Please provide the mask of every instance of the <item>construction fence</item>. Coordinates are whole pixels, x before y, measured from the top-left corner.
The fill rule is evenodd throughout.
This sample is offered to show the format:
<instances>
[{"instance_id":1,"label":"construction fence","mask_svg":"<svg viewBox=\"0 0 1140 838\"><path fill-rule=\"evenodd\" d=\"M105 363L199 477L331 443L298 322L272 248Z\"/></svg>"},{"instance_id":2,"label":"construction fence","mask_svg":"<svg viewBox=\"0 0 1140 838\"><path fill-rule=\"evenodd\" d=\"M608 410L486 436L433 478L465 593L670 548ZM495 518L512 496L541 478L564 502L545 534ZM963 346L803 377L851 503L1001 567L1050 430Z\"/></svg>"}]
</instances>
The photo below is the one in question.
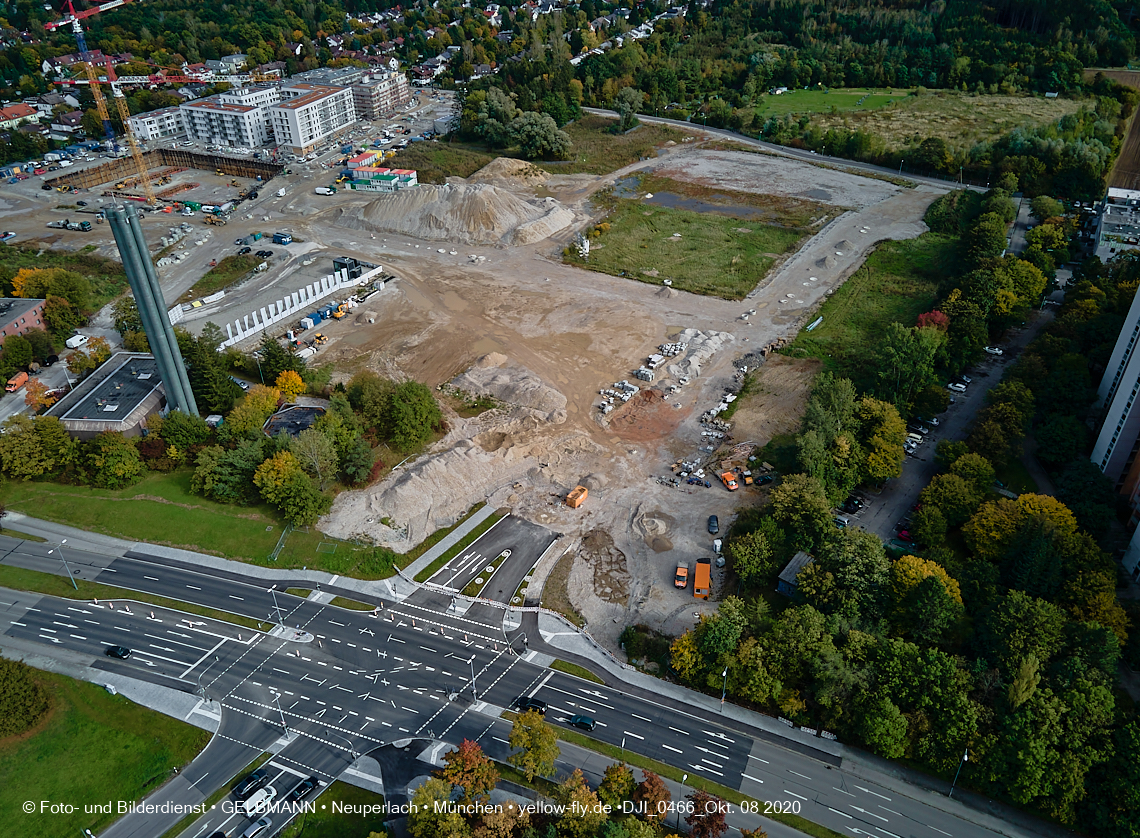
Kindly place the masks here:
<instances>
[{"instance_id":1,"label":"construction fence","mask_svg":"<svg viewBox=\"0 0 1140 838\"><path fill-rule=\"evenodd\" d=\"M254 179L260 176L265 182L279 174L285 169L282 165L265 161L236 158L177 149L160 148L143 153L143 159L149 169L168 167L190 168L219 173L228 176ZM65 174L45 181L52 188L63 187L85 189L94 189L108 183L117 183L133 178L137 180L139 176L134 161L129 155L100 165Z\"/></svg>"}]
</instances>

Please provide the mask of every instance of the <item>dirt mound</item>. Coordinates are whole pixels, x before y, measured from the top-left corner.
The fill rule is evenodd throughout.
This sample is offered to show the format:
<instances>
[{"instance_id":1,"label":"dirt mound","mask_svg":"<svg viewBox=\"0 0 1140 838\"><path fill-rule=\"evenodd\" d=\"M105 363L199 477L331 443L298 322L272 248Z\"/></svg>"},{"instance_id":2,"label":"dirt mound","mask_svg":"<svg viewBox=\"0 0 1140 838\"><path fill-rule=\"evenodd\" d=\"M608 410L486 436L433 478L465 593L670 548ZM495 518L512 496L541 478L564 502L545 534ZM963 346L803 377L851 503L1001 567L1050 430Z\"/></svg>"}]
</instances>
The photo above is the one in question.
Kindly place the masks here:
<instances>
[{"instance_id":1,"label":"dirt mound","mask_svg":"<svg viewBox=\"0 0 1140 838\"><path fill-rule=\"evenodd\" d=\"M482 358L470 369L453 380L451 385L467 393L492 397L500 401L529 408L549 422L560 423L566 420L566 397L529 370L519 365L510 363L502 353L493 353Z\"/></svg>"},{"instance_id":2,"label":"dirt mound","mask_svg":"<svg viewBox=\"0 0 1140 838\"><path fill-rule=\"evenodd\" d=\"M549 177L548 173L536 166L525 161L509 158L500 157L495 159L469 177L467 182L478 182L496 179L503 179L517 182L529 186L534 186L545 182Z\"/></svg>"},{"instance_id":3,"label":"dirt mound","mask_svg":"<svg viewBox=\"0 0 1140 838\"><path fill-rule=\"evenodd\" d=\"M663 287L656 292L656 296L663 298L673 298L679 295L678 291L670 287Z\"/></svg>"},{"instance_id":4,"label":"dirt mound","mask_svg":"<svg viewBox=\"0 0 1140 838\"><path fill-rule=\"evenodd\" d=\"M655 442L665 438L674 432L689 411L676 409L670 404L664 401L664 395L660 390L648 389L639 392L612 414L609 429L624 440L640 442Z\"/></svg>"},{"instance_id":5,"label":"dirt mound","mask_svg":"<svg viewBox=\"0 0 1140 838\"><path fill-rule=\"evenodd\" d=\"M467 244L524 244L537 241L568 226L573 220L573 214L551 198L538 203L527 202L508 191L485 183L424 185L375 199L360 207L333 210L335 225L353 229L398 233L421 239L445 241Z\"/></svg>"},{"instance_id":6,"label":"dirt mound","mask_svg":"<svg viewBox=\"0 0 1140 838\"><path fill-rule=\"evenodd\" d=\"M816 264L820 267L833 268L836 264L835 258L830 254L817 260Z\"/></svg>"}]
</instances>

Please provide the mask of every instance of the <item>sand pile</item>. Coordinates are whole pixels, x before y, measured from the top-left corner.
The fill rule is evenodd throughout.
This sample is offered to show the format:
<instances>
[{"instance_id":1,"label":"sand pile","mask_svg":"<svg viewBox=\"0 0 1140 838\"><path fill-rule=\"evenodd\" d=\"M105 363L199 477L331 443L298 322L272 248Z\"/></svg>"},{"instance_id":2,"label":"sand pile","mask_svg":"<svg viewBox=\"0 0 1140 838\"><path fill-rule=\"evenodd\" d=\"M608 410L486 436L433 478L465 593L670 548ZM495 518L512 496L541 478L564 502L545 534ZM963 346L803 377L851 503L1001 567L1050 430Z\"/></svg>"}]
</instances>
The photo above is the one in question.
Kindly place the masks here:
<instances>
[{"instance_id":1,"label":"sand pile","mask_svg":"<svg viewBox=\"0 0 1140 838\"><path fill-rule=\"evenodd\" d=\"M473 395L489 396L500 401L530 409L546 421L558 424L566 420L566 398L562 393L546 384L540 377L524 367L510 362L507 357L499 353L492 353L483 357L471 368L454 379L450 385Z\"/></svg>"},{"instance_id":2,"label":"sand pile","mask_svg":"<svg viewBox=\"0 0 1140 838\"><path fill-rule=\"evenodd\" d=\"M833 256L829 254L817 260L816 264L820 267L832 268L836 265L836 261Z\"/></svg>"},{"instance_id":3,"label":"sand pile","mask_svg":"<svg viewBox=\"0 0 1140 838\"><path fill-rule=\"evenodd\" d=\"M468 182L484 182L499 179L511 181L528 186L536 186L546 181L549 177L549 173L528 162L511 158L500 157L495 159L484 167L467 178Z\"/></svg>"},{"instance_id":4,"label":"sand pile","mask_svg":"<svg viewBox=\"0 0 1140 838\"><path fill-rule=\"evenodd\" d=\"M361 207L335 210L334 225L354 229L398 233L421 239L468 244L524 244L537 241L569 225L574 215L552 199L536 204L525 201L508 191L488 184L467 184L423 185L373 200Z\"/></svg>"},{"instance_id":5,"label":"sand pile","mask_svg":"<svg viewBox=\"0 0 1140 838\"><path fill-rule=\"evenodd\" d=\"M685 376L694 378L700 375L702 365L727 345L735 340L731 333L712 331L701 331L693 329L685 329L673 341L688 343L686 352L667 366L667 373L674 378Z\"/></svg>"}]
</instances>

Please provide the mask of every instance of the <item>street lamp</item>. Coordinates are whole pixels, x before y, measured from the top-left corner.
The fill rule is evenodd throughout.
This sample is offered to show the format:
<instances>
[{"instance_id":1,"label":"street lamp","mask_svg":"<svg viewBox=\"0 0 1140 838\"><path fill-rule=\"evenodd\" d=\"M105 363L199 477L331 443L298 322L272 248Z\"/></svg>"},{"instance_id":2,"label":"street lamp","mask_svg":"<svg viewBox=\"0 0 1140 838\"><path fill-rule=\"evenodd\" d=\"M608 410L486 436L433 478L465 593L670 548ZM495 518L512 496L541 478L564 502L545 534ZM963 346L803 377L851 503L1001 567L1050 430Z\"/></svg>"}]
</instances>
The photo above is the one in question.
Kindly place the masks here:
<instances>
[{"instance_id":1,"label":"street lamp","mask_svg":"<svg viewBox=\"0 0 1140 838\"><path fill-rule=\"evenodd\" d=\"M62 552L62 546L67 543L67 539L62 539L59 548L54 548L48 551L48 555L53 555L56 551L58 549L61 562L62 562L66 570L75 590L78 590L76 582Z\"/></svg>"},{"instance_id":2,"label":"street lamp","mask_svg":"<svg viewBox=\"0 0 1140 838\"><path fill-rule=\"evenodd\" d=\"M334 733L330 730L326 729L326 733L332 733L346 742L349 746L349 750L353 760L355 761L360 756L349 739L341 734Z\"/></svg>"},{"instance_id":3,"label":"street lamp","mask_svg":"<svg viewBox=\"0 0 1140 838\"><path fill-rule=\"evenodd\" d=\"M678 801L676 823L676 828L679 832L680 802L684 798L683 790L688 774L683 774L682 780L680 786L680 792L678 797Z\"/></svg>"},{"instance_id":4,"label":"street lamp","mask_svg":"<svg viewBox=\"0 0 1140 838\"><path fill-rule=\"evenodd\" d=\"M278 710L281 717L281 722L283 729L284 736L288 736L290 732L282 709L279 702L280 693L276 691L272 691L272 693L276 707Z\"/></svg>"},{"instance_id":5,"label":"street lamp","mask_svg":"<svg viewBox=\"0 0 1140 838\"><path fill-rule=\"evenodd\" d=\"M281 610L276 599L275 592L276 585L273 585L269 590L273 599L274 606L277 616L277 622L280 623L282 622Z\"/></svg>"},{"instance_id":6,"label":"street lamp","mask_svg":"<svg viewBox=\"0 0 1140 838\"><path fill-rule=\"evenodd\" d=\"M473 701L477 701L476 682L475 669L474 671L473 663L475 655L473 654L469 661L469 663L471 670L472 691Z\"/></svg>"},{"instance_id":7,"label":"street lamp","mask_svg":"<svg viewBox=\"0 0 1140 838\"><path fill-rule=\"evenodd\" d=\"M727 683L727 668L726 666L722 675L724 679L724 683L722 688L722 692L721 705L725 703Z\"/></svg>"},{"instance_id":8,"label":"street lamp","mask_svg":"<svg viewBox=\"0 0 1140 838\"><path fill-rule=\"evenodd\" d=\"M902 159L900 163L899 172L899 176L901 176L901 172L904 164L905 164L905 159Z\"/></svg>"},{"instance_id":9,"label":"street lamp","mask_svg":"<svg viewBox=\"0 0 1140 838\"><path fill-rule=\"evenodd\" d=\"M198 675L198 689L203 699L209 703L210 701L209 697L208 697L202 684L202 678L209 670L214 665L219 661L219 657L215 654L215 659L203 670Z\"/></svg>"},{"instance_id":10,"label":"street lamp","mask_svg":"<svg viewBox=\"0 0 1140 838\"><path fill-rule=\"evenodd\" d=\"M958 778L960 774L962 767L967 760L968 762L968 749L965 749L949 793L948 792L948 797L952 797L953 792Z\"/></svg>"}]
</instances>

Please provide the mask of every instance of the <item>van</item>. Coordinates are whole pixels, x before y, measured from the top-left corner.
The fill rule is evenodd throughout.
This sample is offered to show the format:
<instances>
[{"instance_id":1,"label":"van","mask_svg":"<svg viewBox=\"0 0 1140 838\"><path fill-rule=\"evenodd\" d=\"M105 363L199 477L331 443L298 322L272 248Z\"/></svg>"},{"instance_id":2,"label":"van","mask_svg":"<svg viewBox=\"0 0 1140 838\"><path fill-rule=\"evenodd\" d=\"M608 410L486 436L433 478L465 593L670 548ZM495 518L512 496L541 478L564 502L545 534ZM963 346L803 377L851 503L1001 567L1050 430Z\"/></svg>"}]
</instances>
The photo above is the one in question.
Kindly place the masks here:
<instances>
[{"instance_id":1,"label":"van","mask_svg":"<svg viewBox=\"0 0 1140 838\"><path fill-rule=\"evenodd\" d=\"M693 582L693 594L694 598L709 599L711 584L711 560L708 558L699 558L695 564L695 570Z\"/></svg>"},{"instance_id":2,"label":"van","mask_svg":"<svg viewBox=\"0 0 1140 838\"><path fill-rule=\"evenodd\" d=\"M846 516L842 515L835 515L833 520L837 528L842 529L848 527L850 523L850 519Z\"/></svg>"},{"instance_id":3,"label":"van","mask_svg":"<svg viewBox=\"0 0 1140 838\"><path fill-rule=\"evenodd\" d=\"M248 798L243 803L239 804L247 815L258 815L262 814L268 810L278 794L273 786L266 786L257 790Z\"/></svg>"},{"instance_id":4,"label":"van","mask_svg":"<svg viewBox=\"0 0 1140 838\"><path fill-rule=\"evenodd\" d=\"M65 341L66 348L77 349L87 344L88 340L87 336L80 334L76 334Z\"/></svg>"},{"instance_id":5,"label":"van","mask_svg":"<svg viewBox=\"0 0 1140 838\"><path fill-rule=\"evenodd\" d=\"M907 433L907 439L914 442L916 444L920 444L924 441L924 437L916 433Z\"/></svg>"}]
</instances>

